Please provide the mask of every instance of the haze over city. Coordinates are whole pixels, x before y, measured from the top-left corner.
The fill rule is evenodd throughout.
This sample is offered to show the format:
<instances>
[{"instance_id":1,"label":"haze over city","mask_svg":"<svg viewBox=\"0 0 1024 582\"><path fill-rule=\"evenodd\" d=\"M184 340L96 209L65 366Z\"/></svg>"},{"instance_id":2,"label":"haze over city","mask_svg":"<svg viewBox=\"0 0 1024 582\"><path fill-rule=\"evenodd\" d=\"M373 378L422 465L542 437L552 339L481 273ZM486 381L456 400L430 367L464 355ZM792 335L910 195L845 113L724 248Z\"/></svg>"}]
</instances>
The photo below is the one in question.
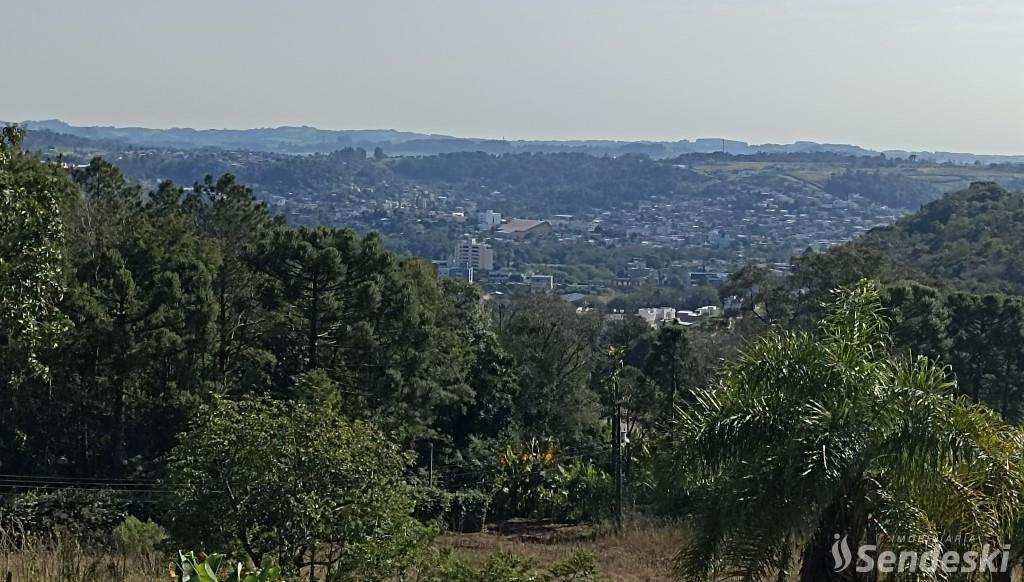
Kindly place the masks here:
<instances>
[{"instance_id":1,"label":"haze over city","mask_svg":"<svg viewBox=\"0 0 1024 582\"><path fill-rule=\"evenodd\" d=\"M74 124L212 128L308 125L331 129L386 128L484 138L670 140L714 136L765 144L801 140L849 143L876 149L936 150L1024 154L1024 119L1019 108L1024 81L1018 70L1024 49L1024 4L1004 0L903 2L820 0L731 0L723 2L528 1L505 3L458 0L430 3L401 0L386 3L230 1L154 4L118 0L86 4L59 0L45 3L14 2L4 8L5 33L0 38L0 51L19 56L0 67L10 84L0 107L0 118L10 121L59 118Z\"/></svg>"}]
</instances>

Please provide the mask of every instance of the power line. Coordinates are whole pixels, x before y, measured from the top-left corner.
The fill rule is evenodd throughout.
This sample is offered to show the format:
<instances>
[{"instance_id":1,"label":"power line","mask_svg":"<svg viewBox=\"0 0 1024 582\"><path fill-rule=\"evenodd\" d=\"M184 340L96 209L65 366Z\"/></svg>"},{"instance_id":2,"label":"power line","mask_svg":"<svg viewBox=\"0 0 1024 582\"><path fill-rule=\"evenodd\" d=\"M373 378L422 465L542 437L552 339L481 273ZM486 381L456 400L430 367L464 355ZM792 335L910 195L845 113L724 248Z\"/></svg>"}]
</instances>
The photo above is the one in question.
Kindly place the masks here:
<instances>
[{"instance_id":1,"label":"power line","mask_svg":"<svg viewBox=\"0 0 1024 582\"><path fill-rule=\"evenodd\" d=\"M84 491L129 491L139 493L171 493L173 490L147 486L134 487L90 484L75 484L57 483L45 484L47 483L0 480L0 488L26 490L26 491L35 490Z\"/></svg>"},{"instance_id":2,"label":"power line","mask_svg":"<svg viewBox=\"0 0 1024 582\"><path fill-rule=\"evenodd\" d=\"M0 474L0 479L4 479L9 478L14 479L37 480L52 482L73 481L104 482L121 483L119 482L142 483L161 483L156 479L128 478L83 477L46 476L32 475Z\"/></svg>"},{"instance_id":3,"label":"power line","mask_svg":"<svg viewBox=\"0 0 1024 582\"><path fill-rule=\"evenodd\" d=\"M141 484L137 485L125 484L98 483L78 482L74 483L19 480L0 478L0 487L31 489L57 489L80 490L119 490L145 492L149 491L164 492L170 492L170 489L161 488L156 484Z\"/></svg>"}]
</instances>

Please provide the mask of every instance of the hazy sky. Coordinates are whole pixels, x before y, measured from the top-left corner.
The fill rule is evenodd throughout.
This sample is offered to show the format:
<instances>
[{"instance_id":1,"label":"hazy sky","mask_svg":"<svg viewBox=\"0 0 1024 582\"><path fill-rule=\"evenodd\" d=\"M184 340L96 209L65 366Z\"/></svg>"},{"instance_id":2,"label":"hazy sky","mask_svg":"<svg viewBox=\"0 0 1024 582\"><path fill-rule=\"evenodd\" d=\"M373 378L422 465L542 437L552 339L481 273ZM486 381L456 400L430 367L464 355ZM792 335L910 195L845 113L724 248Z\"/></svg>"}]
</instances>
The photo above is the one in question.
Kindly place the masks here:
<instances>
[{"instance_id":1,"label":"hazy sky","mask_svg":"<svg viewBox=\"0 0 1024 582\"><path fill-rule=\"evenodd\" d=\"M832 141L875 147L1024 154L1024 0L385 0L172 0L3 0L0 15L0 120L60 118L75 124L214 127L251 127L306 124L326 128L391 128L477 137L542 138L677 139L718 135L753 142Z\"/></svg>"}]
</instances>

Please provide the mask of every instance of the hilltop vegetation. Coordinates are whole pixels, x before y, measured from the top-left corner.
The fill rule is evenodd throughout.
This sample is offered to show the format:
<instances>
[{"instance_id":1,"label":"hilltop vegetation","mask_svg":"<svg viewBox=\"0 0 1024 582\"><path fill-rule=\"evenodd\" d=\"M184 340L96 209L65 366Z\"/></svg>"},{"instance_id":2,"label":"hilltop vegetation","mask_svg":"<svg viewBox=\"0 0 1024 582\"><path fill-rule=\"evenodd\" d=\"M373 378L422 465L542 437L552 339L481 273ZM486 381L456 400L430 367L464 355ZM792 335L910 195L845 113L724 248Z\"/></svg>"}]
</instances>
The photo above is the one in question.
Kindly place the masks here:
<instances>
[{"instance_id":1,"label":"hilltop vegetation","mask_svg":"<svg viewBox=\"0 0 1024 582\"><path fill-rule=\"evenodd\" d=\"M481 139L383 129L355 130L327 130L306 126L242 129L205 129L179 128L157 129L139 127L75 126L56 119L23 122L28 129L67 134L99 141L116 141L142 148L204 149L211 148L298 154L327 153L348 147L372 150L379 146L394 155L416 156L466 152L482 152L495 155L525 153L575 153L603 156L641 154L656 158L668 158L688 154L712 154L719 152L734 155L814 155L822 153L829 155L875 157L882 153L891 157L913 157L938 163L953 162L958 164L985 163L1024 163L1024 156L996 155L978 155L966 153L891 150L884 152L873 151L855 145L801 141L789 144L751 144L741 141L716 138L670 141L568 140L525 140Z\"/></svg>"},{"instance_id":2,"label":"hilltop vegetation","mask_svg":"<svg viewBox=\"0 0 1024 582\"><path fill-rule=\"evenodd\" d=\"M620 152L614 156L598 156L576 152L505 152L463 151L418 157L391 157L395 151L359 145L342 145L314 155L294 155L236 147L177 148L166 145L140 145L118 140L120 133L100 140L36 129L28 133L26 148L82 164L98 153L114 161L128 177L154 185L164 179L187 185L211 175L232 174L260 194L290 197L306 193L327 206L338 199L354 203L367 199L399 198L405 190L423 188L465 199L482 208L492 205L514 213L543 216L559 212L572 213L587 209L616 209L651 200L689 198L713 200L748 183L752 188L779 187L785 192L787 179L808 184L842 198L860 196L881 205L912 210L950 190L978 180L995 180L1012 189L1024 183L1024 169L1011 165L967 166L823 152L722 154L692 153L661 161L642 152Z\"/></svg>"},{"instance_id":3,"label":"hilltop vegetation","mask_svg":"<svg viewBox=\"0 0 1024 582\"><path fill-rule=\"evenodd\" d=\"M1024 194L1011 192L992 182L974 183L967 189L950 194L925 206L918 212L901 219L893 227L881 228L868 234L858 244L880 251L899 265L918 271L933 279L968 291L1024 294L1024 268L1020 261L1024 248Z\"/></svg>"}]
</instances>

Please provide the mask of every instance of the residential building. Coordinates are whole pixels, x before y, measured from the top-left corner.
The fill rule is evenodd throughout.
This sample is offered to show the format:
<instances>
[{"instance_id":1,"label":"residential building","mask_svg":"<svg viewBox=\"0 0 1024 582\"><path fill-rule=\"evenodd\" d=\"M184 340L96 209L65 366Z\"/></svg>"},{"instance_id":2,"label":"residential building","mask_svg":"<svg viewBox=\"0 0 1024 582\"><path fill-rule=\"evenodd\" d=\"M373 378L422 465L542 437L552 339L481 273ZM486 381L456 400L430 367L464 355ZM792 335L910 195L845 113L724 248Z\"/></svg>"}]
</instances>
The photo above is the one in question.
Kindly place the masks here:
<instances>
[{"instance_id":1,"label":"residential building","mask_svg":"<svg viewBox=\"0 0 1024 582\"><path fill-rule=\"evenodd\" d=\"M728 273L701 271L689 273L689 280L691 285L701 285L719 287L724 284L728 277Z\"/></svg>"},{"instance_id":2,"label":"residential building","mask_svg":"<svg viewBox=\"0 0 1024 582\"><path fill-rule=\"evenodd\" d=\"M502 217L501 213L497 213L491 210L486 210L488 211L478 213L478 226L480 230L489 231L501 224Z\"/></svg>"},{"instance_id":3,"label":"residential building","mask_svg":"<svg viewBox=\"0 0 1024 582\"><path fill-rule=\"evenodd\" d=\"M531 288L536 291L546 291L554 288L553 276L549 275L531 275L528 281Z\"/></svg>"},{"instance_id":4,"label":"residential building","mask_svg":"<svg viewBox=\"0 0 1024 582\"><path fill-rule=\"evenodd\" d=\"M642 308L638 309L637 314L652 327L656 328L669 324L674 324L676 321L676 309L669 307L661 307L659 308Z\"/></svg>"},{"instance_id":5,"label":"residential building","mask_svg":"<svg viewBox=\"0 0 1024 582\"><path fill-rule=\"evenodd\" d=\"M482 270L489 271L494 269L494 250L486 243L473 239L459 241L455 247L453 261L456 266L467 266L477 270Z\"/></svg>"}]
</instances>

